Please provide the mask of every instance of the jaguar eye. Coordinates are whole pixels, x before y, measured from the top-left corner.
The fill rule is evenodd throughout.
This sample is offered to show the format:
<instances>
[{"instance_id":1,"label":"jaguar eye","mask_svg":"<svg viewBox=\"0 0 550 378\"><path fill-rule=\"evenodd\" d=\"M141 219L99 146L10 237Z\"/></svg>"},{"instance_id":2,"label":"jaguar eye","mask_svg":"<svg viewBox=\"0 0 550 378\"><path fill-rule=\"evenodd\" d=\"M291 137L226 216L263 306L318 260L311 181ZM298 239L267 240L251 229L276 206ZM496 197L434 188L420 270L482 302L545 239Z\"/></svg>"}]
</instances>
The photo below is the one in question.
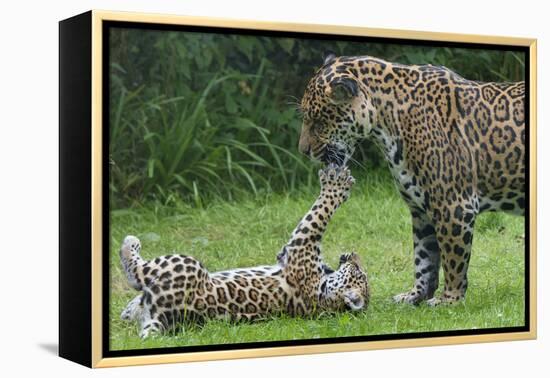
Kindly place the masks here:
<instances>
[{"instance_id":1,"label":"jaguar eye","mask_svg":"<svg viewBox=\"0 0 550 378\"><path fill-rule=\"evenodd\" d=\"M316 132L317 133L321 133L324 128L324 124L322 121L316 120L312 122L312 131Z\"/></svg>"}]
</instances>

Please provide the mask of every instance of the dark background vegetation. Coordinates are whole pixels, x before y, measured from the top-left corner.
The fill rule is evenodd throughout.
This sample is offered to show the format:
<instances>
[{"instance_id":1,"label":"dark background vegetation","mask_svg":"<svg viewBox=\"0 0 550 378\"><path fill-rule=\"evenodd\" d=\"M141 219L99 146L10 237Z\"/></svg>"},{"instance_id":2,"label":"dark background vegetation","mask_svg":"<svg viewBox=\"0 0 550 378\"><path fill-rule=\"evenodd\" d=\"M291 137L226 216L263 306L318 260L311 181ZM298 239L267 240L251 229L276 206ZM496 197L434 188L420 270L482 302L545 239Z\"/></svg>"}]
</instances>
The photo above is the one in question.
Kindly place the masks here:
<instances>
[{"instance_id":1,"label":"dark background vegetation","mask_svg":"<svg viewBox=\"0 0 550 378\"><path fill-rule=\"evenodd\" d=\"M125 208L151 201L166 205L178 199L203 207L214 198L232 200L244 196L275 192L291 192L317 183L316 172L318 168L299 154L297 148L301 122L297 106L308 80L323 60L324 52L331 51L339 55L370 55L401 63L443 65L472 80L493 81L515 81L524 79L524 53L489 50L305 39L113 28L110 33L110 196L112 209ZM377 151L365 142L355 157L369 170L385 165ZM365 171L355 166L354 175L359 176Z\"/></svg>"}]
</instances>

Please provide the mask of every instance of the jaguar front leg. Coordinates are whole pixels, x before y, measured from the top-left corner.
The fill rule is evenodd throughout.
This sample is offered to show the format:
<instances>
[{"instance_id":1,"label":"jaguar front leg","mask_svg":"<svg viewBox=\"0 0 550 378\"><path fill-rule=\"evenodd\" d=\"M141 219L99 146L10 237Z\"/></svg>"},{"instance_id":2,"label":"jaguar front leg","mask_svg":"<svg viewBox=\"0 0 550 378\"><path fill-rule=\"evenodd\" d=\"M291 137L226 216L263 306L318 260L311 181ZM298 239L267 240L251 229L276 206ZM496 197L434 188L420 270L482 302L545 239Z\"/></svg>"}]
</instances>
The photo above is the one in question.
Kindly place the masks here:
<instances>
[{"instance_id":1,"label":"jaguar front leg","mask_svg":"<svg viewBox=\"0 0 550 378\"><path fill-rule=\"evenodd\" d=\"M279 264L284 267L284 273L287 283L296 290L304 301L304 307L294 303L294 308L288 311L299 311L305 307L307 312L318 301L318 286L324 271L321 253L321 241L329 222L336 211L350 196L351 189L355 181L347 167L339 167L332 164L319 171L319 176L321 189L318 197L310 209L295 228L290 239L277 256Z\"/></svg>"},{"instance_id":2,"label":"jaguar front leg","mask_svg":"<svg viewBox=\"0 0 550 378\"><path fill-rule=\"evenodd\" d=\"M407 303L415 305L426 299L432 298L438 287L439 279L440 253L435 230L433 223L425 213L420 210L415 209L411 211L412 217L414 248L414 265L415 269L414 286L410 291L394 296L394 301L398 303Z\"/></svg>"},{"instance_id":3,"label":"jaguar front leg","mask_svg":"<svg viewBox=\"0 0 550 378\"><path fill-rule=\"evenodd\" d=\"M335 212L350 196L351 188L356 181L351 175L350 170L346 167L340 167L332 164L319 171L319 177L321 189L320 194L310 209L295 228L287 245L289 247L319 244L330 220Z\"/></svg>"}]
</instances>

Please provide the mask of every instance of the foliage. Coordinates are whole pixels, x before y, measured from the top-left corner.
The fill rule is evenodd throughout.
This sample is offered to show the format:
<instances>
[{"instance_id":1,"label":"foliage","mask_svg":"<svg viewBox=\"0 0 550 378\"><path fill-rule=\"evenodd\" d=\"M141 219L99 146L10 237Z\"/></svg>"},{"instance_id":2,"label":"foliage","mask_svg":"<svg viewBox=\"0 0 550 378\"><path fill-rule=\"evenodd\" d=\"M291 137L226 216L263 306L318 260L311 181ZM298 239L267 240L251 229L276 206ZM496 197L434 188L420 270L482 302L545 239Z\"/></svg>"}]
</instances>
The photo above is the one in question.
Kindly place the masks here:
<instances>
[{"instance_id":1,"label":"foliage","mask_svg":"<svg viewBox=\"0 0 550 378\"><path fill-rule=\"evenodd\" d=\"M296 107L309 78L322 61L323 52L332 51L339 55L371 55L403 63L428 63L444 65L473 80L519 80L523 78L523 57L520 53L489 50L391 44L323 39L299 39L276 36L230 35L215 33L184 32L115 28L110 31L110 193L112 208L125 207L151 199L167 204L181 197L199 207L215 198L233 199L245 193L290 192L311 184L316 167L298 153L297 147L301 123ZM380 164L380 157L371 145L364 143L357 159L370 167Z\"/></svg>"},{"instance_id":2,"label":"foliage","mask_svg":"<svg viewBox=\"0 0 550 378\"><path fill-rule=\"evenodd\" d=\"M209 322L202 327L187 327L180 332L144 341L139 339L137 324L120 321L120 312L137 293L129 286L121 268L117 250L124 236L130 234L140 236L143 246L142 255L148 259L174 251L195 256L211 271L275 263L277 252L288 239L292 230L318 193L318 188L299 190L292 195L280 194L249 195L238 204L215 199L201 210L179 199L171 206L150 203L140 208L114 211L112 217L110 276L110 339L112 349L125 349L252 342L263 340L284 340L466 329L520 326L524 324L524 218L496 213L485 213L478 217L469 275L470 284L466 301L453 306L428 307L424 303L418 307L392 303L391 296L411 288L413 280L411 222L407 207L391 187L390 173L373 171L363 180L358 181L349 201L340 209L329 226L323 244L324 259L335 268L340 252L354 250L360 255L369 275L372 291L371 304L367 310L359 313L323 314L307 318L274 317L258 323L230 325L222 321Z\"/></svg>"}]
</instances>

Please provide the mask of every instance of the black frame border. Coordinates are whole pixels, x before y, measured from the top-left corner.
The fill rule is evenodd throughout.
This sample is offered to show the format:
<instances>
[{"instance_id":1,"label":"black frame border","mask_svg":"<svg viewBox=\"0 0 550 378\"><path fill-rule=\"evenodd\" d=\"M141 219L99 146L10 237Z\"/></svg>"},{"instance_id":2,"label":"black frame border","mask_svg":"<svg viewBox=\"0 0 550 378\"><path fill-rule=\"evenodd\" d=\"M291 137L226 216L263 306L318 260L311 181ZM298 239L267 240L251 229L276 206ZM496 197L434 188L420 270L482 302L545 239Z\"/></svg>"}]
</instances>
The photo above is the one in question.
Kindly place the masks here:
<instances>
[{"instance_id":1,"label":"black frame border","mask_svg":"<svg viewBox=\"0 0 550 378\"><path fill-rule=\"evenodd\" d=\"M92 144L91 140L92 62L92 12L87 12L59 22L59 199L59 335L59 356L90 367L92 363L92 306L91 302L92 278L90 263L92 254L91 248L92 238L91 231L92 209L91 185L92 179L91 170Z\"/></svg>"}]
</instances>

